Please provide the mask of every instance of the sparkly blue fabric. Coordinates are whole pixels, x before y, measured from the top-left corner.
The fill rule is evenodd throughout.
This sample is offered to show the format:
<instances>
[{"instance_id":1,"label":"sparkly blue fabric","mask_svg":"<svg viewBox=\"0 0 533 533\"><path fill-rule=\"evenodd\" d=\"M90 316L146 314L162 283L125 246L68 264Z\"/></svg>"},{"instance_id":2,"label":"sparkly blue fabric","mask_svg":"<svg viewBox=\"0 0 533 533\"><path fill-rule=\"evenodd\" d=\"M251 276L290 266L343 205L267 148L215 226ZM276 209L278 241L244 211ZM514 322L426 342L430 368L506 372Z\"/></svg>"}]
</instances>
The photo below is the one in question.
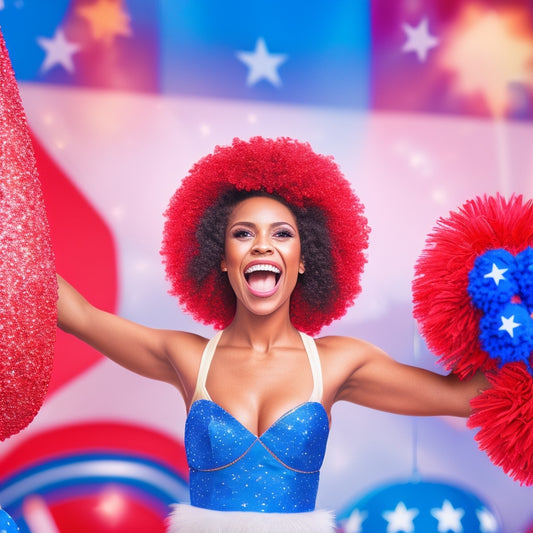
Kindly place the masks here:
<instances>
[{"instance_id":1,"label":"sparkly blue fabric","mask_svg":"<svg viewBox=\"0 0 533 533\"><path fill-rule=\"evenodd\" d=\"M230 414L211 400L201 399L194 402L187 418L185 429L185 447L190 470L190 493L192 505L213 510L266 512L302 512L314 510L319 478L319 472L324 457L329 430L329 421L323 406L317 402L306 402L293 409L281 417L259 437L252 433Z\"/></svg>"}]
</instances>

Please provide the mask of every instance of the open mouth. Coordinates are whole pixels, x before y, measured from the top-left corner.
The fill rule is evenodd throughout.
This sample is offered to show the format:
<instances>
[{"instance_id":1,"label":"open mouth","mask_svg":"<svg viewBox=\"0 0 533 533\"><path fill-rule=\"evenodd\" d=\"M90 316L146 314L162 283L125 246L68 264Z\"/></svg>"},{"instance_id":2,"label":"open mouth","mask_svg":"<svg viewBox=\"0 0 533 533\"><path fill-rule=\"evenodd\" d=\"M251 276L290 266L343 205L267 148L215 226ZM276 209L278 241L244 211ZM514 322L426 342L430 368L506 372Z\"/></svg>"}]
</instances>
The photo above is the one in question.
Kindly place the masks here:
<instances>
[{"instance_id":1,"label":"open mouth","mask_svg":"<svg viewBox=\"0 0 533 533\"><path fill-rule=\"evenodd\" d=\"M281 276L281 270L276 266L269 264L255 264L246 269L244 274L248 285L252 291L257 294L268 294L274 291Z\"/></svg>"}]
</instances>

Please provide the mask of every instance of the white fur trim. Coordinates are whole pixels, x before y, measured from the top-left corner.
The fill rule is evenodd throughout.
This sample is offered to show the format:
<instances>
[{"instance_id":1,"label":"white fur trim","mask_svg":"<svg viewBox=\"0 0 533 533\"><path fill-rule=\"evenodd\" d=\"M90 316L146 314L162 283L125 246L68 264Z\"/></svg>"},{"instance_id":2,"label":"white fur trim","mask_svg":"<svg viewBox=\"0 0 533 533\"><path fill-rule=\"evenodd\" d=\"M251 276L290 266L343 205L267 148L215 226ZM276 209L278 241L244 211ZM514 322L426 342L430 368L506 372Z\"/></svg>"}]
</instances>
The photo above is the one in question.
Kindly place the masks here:
<instances>
[{"instance_id":1,"label":"white fur trim","mask_svg":"<svg viewBox=\"0 0 533 533\"><path fill-rule=\"evenodd\" d=\"M168 518L168 528L167 533L332 533L336 532L333 514L325 510L297 513L271 513L228 511L215 511L192 506L187 504L172 504L173 510Z\"/></svg>"}]
</instances>

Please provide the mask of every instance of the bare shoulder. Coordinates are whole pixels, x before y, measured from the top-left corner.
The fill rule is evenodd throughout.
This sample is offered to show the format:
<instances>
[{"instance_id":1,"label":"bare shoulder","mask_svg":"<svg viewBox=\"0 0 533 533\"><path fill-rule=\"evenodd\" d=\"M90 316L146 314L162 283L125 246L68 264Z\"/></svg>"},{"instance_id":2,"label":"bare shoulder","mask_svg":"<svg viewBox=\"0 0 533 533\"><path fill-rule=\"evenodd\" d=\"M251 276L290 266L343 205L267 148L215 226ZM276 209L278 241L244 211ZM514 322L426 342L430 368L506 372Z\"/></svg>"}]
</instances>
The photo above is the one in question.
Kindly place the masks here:
<instances>
[{"instance_id":1,"label":"bare shoulder","mask_svg":"<svg viewBox=\"0 0 533 533\"><path fill-rule=\"evenodd\" d=\"M200 359L204 349L209 339L198 334L182 331L166 330L165 332L167 353L169 357L175 364L180 362L181 360Z\"/></svg>"},{"instance_id":2,"label":"bare shoulder","mask_svg":"<svg viewBox=\"0 0 533 533\"><path fill-rule=\"evenodd\" d=\"M316 339L316 344L319 351L320 355L325 361L333 361L340 359L347 363L351 361L356 364L363 364L367 358L372 356L373 353L382 352L378 347L367 341L357 338L346 336L326 336Z\"/></svg>"},{"instance_id":3,"label":"bare shoulder","mask_svg":"<svg viewBox=\"0 0 533 533\"><path fill-rule=\"evenodd\" d=\"M335 400L340 390L351 376L355 375L359 369L363 366L377 354L384 353L374 345L364 340L357 338L345 336L326 336L316 339L316 344L320 357L323 374L324 390L325 393L324 398L326 404L332 404Z\"/></svg>"},{"instance_id":4,"label":"bare shoulder","mask_svg":"<svg viewBox=\"0 0 533 533\"><path fill-rule=\"evenodd\" d=\"M190 400L194 391L202 354L209 339L194 333L179 331L165 330L165 343L168 360L175 370L175 374L179 381L177 384L183 395L186 402Z\"/></svg>"}]
</instances>

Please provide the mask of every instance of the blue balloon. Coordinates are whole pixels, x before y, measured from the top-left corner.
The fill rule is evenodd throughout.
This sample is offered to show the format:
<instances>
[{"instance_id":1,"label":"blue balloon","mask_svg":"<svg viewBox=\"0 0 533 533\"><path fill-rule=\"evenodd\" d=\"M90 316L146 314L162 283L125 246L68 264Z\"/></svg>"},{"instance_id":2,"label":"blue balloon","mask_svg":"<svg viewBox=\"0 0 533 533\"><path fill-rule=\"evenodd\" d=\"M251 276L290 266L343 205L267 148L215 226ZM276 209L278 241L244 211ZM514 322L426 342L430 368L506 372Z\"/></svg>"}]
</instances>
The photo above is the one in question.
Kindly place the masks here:
<instances>
[{"instance_id":1,"label":"blue balloon","mask_svg":"<svg viewBox=\"0 0 533 533\"><path fill-rule=\"evenodd\" d=\"M501 524L494 511L474 494L460 487L438 482L415 481L387 485L378 488L351 504L339 514L338 520L343 533L502 533Z\"/></svg>"},{"instance_id":2,"label":"blue balloon","mask_svg":"<svg viewBox=\"0 0 533 533\"><path fill-rule=\"evenodd\" d=\"M10 515L2 509L0 507L0 533L19 533L19 529L14 521Z\"/></svg>"}]
</instances>

